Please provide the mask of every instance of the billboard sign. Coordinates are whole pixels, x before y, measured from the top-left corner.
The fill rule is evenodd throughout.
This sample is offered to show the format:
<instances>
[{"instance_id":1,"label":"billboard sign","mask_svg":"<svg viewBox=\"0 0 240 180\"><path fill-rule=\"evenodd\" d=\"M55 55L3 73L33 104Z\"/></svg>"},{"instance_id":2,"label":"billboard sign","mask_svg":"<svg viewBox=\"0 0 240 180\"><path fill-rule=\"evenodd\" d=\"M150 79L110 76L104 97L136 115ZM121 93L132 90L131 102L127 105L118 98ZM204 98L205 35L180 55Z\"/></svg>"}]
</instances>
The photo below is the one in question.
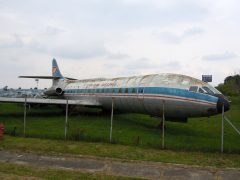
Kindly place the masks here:
<instances>
[{"instance_id":1,"label":"billboard sign","mask_svg":"<svg viewBox=\"0 0 240 180\"><path fill-rule=\"evenodd\" d=\"M202 75L202 81L205 82L212 82L212 75Z\"/></svg>"}]
</instances>

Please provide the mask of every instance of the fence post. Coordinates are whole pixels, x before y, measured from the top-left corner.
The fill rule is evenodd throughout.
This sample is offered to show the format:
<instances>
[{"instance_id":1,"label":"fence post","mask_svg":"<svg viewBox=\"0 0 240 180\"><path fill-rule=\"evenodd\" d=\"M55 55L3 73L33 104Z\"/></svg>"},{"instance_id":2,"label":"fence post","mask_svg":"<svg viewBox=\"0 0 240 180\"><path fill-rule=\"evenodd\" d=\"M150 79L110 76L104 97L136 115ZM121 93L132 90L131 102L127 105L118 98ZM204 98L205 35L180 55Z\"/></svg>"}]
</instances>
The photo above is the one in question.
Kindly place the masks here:
<instances>
[{"instance_id":1,"label":"fence post","mask_svg":"<svg viewBox=\"0 0 240 180\"><path fill-rule=\"evenodd\" d=\"M163 104L162 111L163 109L162 118L162 149L166 148L165 147L165 141L164 143L165 135L165 100L163 100Z\"/></svg>"},{"instance_id":2,"label":"fence post","mask_svg":"<svg viewBox=\"0 0 240 180\"><path fill-rule=\"evenodd\" d=\"M65 141L67 139L67 135L68 123L68 98L66 101L66 111L65 124Z\"/></svg>"},{"instance_id":3,"label":"fence post","mask_svg":"<svg viewBox=\"0 0 240 180\"><path fill-rule=\"evenodd\" d=\"M224 105L223 103L222 110L222 127L221 131L222 129L221 134L221 153L223 153L224 148L223 150L224 142Z\"/></svg>"},{"instance_id":4,"label":"fence post","mask_svg":"<svg viewBox=\"0 0 240 180\"><path fill-rule=\"evenodd\" d=\"M24 125L23 130L23 134L25 138L26 134L26 109L27 97L25 97L24 106L24 118L23 127Z\"/></svg>"},{"instance_id":5,"label":"fence post","mask_svg":"<svg viewBox=\"0 0 240 180\"><path fill-rule=\"evenodd\" d=\"M112 97L112 104L111 115L111 119L110 132L110 144L112 141L112 132L113 120L113 116L114 104L114 100Z\"/></svg>"}]
</instances>

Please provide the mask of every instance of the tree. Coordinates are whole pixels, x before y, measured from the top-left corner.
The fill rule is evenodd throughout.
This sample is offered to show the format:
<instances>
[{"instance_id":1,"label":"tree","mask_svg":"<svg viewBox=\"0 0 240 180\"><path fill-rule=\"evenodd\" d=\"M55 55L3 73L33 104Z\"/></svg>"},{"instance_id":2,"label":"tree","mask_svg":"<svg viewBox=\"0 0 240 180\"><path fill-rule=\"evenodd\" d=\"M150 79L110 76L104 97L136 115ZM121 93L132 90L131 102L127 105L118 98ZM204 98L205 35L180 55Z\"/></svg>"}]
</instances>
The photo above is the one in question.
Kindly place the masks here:
<instances>
[{"instance_id":1,"label":"tree","mask_svg":"<svg viewBox=\"0 0 240 180\"><path fill-rule=\"evenodd\" d=\"M216 88L224 94L230 96L236 96L240 95L240 76L238 73L237 75L231 76L226 77L224 81L224 83L219 84Z\"/></svg>"}]
</instances>

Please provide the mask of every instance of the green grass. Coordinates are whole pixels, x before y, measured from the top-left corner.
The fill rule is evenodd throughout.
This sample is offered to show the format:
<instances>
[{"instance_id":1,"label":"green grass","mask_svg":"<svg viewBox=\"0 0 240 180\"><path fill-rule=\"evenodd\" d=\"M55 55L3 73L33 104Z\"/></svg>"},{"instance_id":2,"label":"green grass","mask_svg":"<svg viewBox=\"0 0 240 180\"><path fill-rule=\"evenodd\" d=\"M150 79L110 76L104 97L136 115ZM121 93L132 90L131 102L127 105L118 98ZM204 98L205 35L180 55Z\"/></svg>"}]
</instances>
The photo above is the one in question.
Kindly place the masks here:
<instances>
[{"instance_id":1,"label":"green grass","mask_svg":"<svg viewBox=\"0 0 240 180\"><path fill-rule=\"evenodd\" d=\"M125 160L133 160L152 161L157 162L172 163L192 165L206 166L221 167L231 167L240 168L240 154L236 154L197 152L182 151L162 150L151 148L146 148L134 146L129 146L116 144L102 143L94 143L79 141L74 141L54 140L33 138L13 137L9 136L5 136L3 140L1 140L0 149L23 152L27 153L32 152L39 154L48 155L58 155L78 157L78 155L93 156L104 157L117 158Z\"/></svg>"},{"instance_id":2,"label":"green grass","mask_svg":"<svg viewBox=\"0 0 240 180\"><path fill-rule=\"evenodd\" d=\"M220 150L221 138L221 116L219 115L208 118L203 118L189 119L189 123L184 123L166 122L166 131L165 140L166 148L172 150L193 151L216 152ZM160 120L146 115L134 114L117 114L114 116L113 129L113 143L118 144L134 146L138 146L144 148L149 148L161 149L161 131L158 127ZM99 114L98 111L90 109L87 114L82 113L78 114L70 114L69 119L68 140L77 140L89 142L109 142L110 114ZM64 139L64 130L65 116L64 111L54 106L48 106L44 107L37 107L29 109L27 113L26 136L29 137L55 139ZM17 104L0 104L0 122L4 123L6 127L6 134L12 135L14 127L16 127L16 136L23 136L23 105ZM224 148L225 152L232 153L240 153L240 144L239 135L228 125L225 126ZM240 129L240 123L239 119L240 115L240 97L234 97L231 109L227 114L230 120Z\"/></svg>"},{"instance_id":3,"label":"green grass","mask_svg":"<svg viewBox=\"0 0 240 180\"><path fill-rule=\"evenodd\" d=\"M58 179L56 180L63 179L83 179L90 180L92 179L97 180L102 179L111 180L120 179L118 180L125 179L138 179L136 178L120 177L114 176L98 173L85 173L77 171L69 170L59 170L51 168L47 168L28 166L19 165L8 163L0 163L0 178L3 179L34 179L38 178L49 179Z\"/></svg>"}]
</instances>

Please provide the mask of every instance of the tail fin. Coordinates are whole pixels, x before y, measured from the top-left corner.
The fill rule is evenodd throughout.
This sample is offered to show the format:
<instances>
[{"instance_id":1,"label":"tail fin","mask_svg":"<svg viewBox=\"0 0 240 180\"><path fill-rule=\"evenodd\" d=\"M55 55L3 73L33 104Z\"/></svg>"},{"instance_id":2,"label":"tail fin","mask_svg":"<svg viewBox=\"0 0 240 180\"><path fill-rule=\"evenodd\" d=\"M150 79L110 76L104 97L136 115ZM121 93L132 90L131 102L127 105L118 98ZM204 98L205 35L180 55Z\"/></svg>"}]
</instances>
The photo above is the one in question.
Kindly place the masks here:
<instances>
[{"instance_id":1,"label":"tail fin","mask_svg":"<svg viewBox=\"0 0 240 180\"><path fill-rule=\"evenodd\" d=\"M58 66L56 59L54 58L52 61L52 77L59 78L61 79L64 78L61 73Z\"/></svg>"},{"instance_id":2,"label":"tail fin","mask_svg":"<svg viewBox=\"0 0 240 180\"><path fill-rule=\"evenodd\" d=\"M52 76L19 76L19 78L27 78L42 79L51 79L55 81L55 80L64 79L73 80L77 80L73 78L71 78L65 77L65 79L62 75L57 64L57 62L55 58L53 58L52 63Z\"/></svg>"}]
</instances>

